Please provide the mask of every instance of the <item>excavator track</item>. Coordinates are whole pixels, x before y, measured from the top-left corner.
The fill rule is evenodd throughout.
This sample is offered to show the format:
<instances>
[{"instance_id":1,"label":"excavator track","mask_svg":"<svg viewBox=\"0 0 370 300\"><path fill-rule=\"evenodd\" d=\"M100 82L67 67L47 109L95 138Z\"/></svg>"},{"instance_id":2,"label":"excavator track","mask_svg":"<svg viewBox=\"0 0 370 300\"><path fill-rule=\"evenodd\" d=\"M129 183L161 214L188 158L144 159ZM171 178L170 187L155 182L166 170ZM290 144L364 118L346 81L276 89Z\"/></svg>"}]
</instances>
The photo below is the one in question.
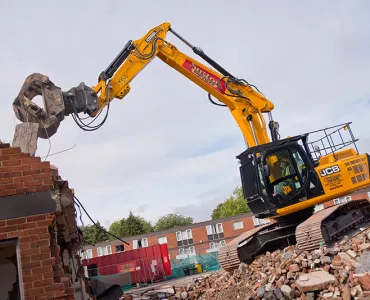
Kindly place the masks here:
<instances>
[{"instance_id":1,"label":"excavator track","mask_svg":"<svg viewBox=\"0 0 370 300\"><path fill-rule=\"evenodd\" d=\"M318 249L320 245L331 246L345 235L349 236L361 226L370 222L370 204L368 200L355 200L351 202L327 208L314 214L304 222L297 226L296 231L297 248L301 250L311 250Z\"/></svg>"},{"instance_id":2,"label":"excavator track","mask_svg":"<svg viewBox=\"0 0 370 300\"><path fill-rule=\"evenodd\" d=\"M225 245L220 248L218 256L219 262L221 267L226 271L230 273L234 270L238 268L241 262L238 255L238 245L242 242L253 237L255 235L263 230L269 229L276 225L276 221L271 221L270 223L253 229L246 232L237 237L229 242Z\"/></svg>"}]
</instances>

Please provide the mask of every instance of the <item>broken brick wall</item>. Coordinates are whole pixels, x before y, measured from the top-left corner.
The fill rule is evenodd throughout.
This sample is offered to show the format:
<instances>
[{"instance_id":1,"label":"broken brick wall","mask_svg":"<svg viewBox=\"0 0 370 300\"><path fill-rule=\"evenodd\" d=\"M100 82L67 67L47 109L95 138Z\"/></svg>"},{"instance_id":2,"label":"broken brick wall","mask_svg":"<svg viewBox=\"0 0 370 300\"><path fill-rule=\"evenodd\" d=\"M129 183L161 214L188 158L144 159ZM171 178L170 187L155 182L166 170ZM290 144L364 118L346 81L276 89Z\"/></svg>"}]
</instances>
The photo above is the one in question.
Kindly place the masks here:
<instances>
[{"instance_id":1,"label":"broken brick wall","mask_svg":"<svg viewBox=\"0 0 370 300\"><path fill-rule=\"evenodd\" d=\"M56 168L51 166L49 162L42 162L39 157L32 157L26 153L22 153L20 148L12 148L9 144L0 144L0 240L16 239L18 247L19 288L25 300L50 299L74 299L76 289L83 289L84 278L78 276L79 267L77 253L79 245L79 236L75 219L75 214L72 191L68 187L68 182L61 179Z\"/></svg>"}]
</instances>

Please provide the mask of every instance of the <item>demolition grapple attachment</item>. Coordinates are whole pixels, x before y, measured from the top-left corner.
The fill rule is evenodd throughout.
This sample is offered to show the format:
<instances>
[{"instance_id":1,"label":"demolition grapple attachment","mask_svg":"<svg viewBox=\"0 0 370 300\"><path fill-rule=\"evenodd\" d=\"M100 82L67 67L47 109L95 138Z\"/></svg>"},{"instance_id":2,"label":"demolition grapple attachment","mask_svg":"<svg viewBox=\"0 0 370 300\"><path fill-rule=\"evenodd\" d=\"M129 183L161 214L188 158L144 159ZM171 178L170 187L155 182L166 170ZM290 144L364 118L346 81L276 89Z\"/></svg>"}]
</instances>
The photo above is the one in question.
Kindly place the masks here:
<instances>
[{"instance_id":1,"label":"demolition grapple attachment","mask_svg":"<svg viewBox=\"0 0 370 300\"><path fill-rule=\"evenodd\" d=\"M13 102L13 109L17 118L23 122L39 123L38 137L45 139L50 137L56 133L60 124L64 119L64 117L70 114L77 114L83 112L89 115L93 114L97 109L97 95L91 88L82 83L78 86L73 88L68 91L64 92L44 75L39 73L34 73L27 77L18 95ZM38 95L42 96L44 108L42 108L32 101Z\"/></svg>"}]
</instances>

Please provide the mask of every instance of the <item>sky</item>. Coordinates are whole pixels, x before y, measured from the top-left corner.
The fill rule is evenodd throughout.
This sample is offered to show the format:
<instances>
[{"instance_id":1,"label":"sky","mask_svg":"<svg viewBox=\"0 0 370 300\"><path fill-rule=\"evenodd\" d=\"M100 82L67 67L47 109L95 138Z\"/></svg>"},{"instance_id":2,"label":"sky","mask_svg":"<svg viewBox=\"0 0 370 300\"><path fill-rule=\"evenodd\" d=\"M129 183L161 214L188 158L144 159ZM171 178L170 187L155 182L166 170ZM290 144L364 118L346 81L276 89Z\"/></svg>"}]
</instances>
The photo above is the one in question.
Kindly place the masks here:
<instances>
[{"instance_id":1,"label":"sky","mask_svg":"<svg viewBox=\"0 0 370 300\"><path fill-rule=\"evenodd\" d=\"M12 142L16 121L12 108L12 103L27 76L35 72L45 74L60 88L68 90L82 82L90 86L96 85L99 73L105 69L130 39L134 40L142 37L152 28L164 22L170 22L174 29L194 45L201 47L206 53L231 73L256 85L275 106L273 113L274 119L279 122L281 136L286 137L350 121L355 135L359 140L359 151L370 152L368 125L370 101L370 24L368 20L370 5L368 1L227 1L211 0L178 2L174 1L120 1L116 0L88 1L10 1L0 0L0 79L2 90L0 106L0 139ZM67 180L91 216L108 228L111 222L128 215L130 211L152 221L168 213L179 213L192 216L196 222L209 219L213 209L230 195L236 186L240 184L239 166L236 156L245 150L244 139L236 123L226 108L212 105L208 100L206 92L156 57L131 83L131 92L122 100L115 99L112 103L108 120L98 131L86 132L77 127L72 118L66 118L50 141L52 154L75 146L69 151L48 157L48 161L58 167L61 177ZM169 32L167 38L181 51L205 63ZM37 155L43 157L49 152L49 141L39 139ZM84 224L90 223L84 214Z\"/></svg>"}]
</instances>

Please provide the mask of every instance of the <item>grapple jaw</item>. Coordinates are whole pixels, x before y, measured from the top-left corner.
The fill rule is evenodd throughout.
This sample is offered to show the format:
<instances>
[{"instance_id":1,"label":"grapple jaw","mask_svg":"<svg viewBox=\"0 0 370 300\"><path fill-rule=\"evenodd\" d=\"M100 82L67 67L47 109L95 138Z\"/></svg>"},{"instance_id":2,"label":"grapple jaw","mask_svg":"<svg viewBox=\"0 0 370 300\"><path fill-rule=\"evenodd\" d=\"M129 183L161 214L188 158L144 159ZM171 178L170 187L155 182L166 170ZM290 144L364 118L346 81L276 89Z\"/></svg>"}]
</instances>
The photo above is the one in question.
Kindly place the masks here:
<instances>
[{"instance_id":1,"label":"grapple jaw","mask_svg":"<svg viewBox=\"0 0 370 300\"><path fill-rule=\"evenodd\" d=\"M51 82L47 76L38 73L34 73L27 77L18 95L13 103L13 109L17 118L23 122L27 122L38 123L39 125L38 137L45 139L52 136L57 130L61 122L64 118L65 107L64 103L62 90ZM34 97L39 95L42 96L44 104L44 108L42 108L32 101Z\"/></svg>"},{"instance_id":2,"label":"grapple jaw","mask_svg":"<svg viewBox=\"0 0 370 300\"><path fill-rule=\"evenodd\" d=\"M34 73L27 77L18 95L13 102L13 109L17 118L23 122L39 123L38 137L45 139L49 138L56 133L60 124L64 119L64 117L70 114L77 114L81 112L91 115L97 110L97 95L91 88L82 83L76 87L64 92L44 75L39 73ZM34 97L39 95L43 97L44 109L32 101Z\"/></svg>"}]
</instances>

